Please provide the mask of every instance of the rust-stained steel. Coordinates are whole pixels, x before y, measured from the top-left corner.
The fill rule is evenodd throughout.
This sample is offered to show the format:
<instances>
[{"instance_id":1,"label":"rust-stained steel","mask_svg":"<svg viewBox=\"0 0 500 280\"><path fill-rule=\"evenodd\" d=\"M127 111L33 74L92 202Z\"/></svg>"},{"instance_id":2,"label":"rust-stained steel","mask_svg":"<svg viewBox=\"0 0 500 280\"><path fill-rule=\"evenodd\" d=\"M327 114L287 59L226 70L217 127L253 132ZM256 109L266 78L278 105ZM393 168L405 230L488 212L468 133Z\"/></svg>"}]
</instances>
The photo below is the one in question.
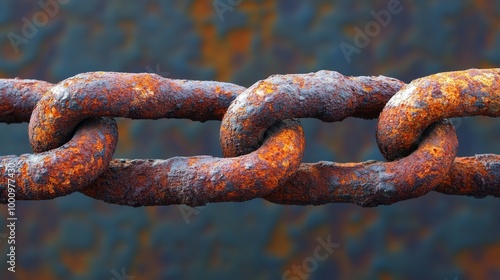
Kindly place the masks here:
<instances>
[{"instance_id":1,"label":"rust-stained steel","mask_svg":"<svg viewBox=\"0 0 500 280\"><path fill-rule=\"evenodd\" d=\"M445 118L472 116L479 115L495 117L500 116L500 68L495 69L473 69L462 71L440 73L414 80L402 89L389 100L380 114L376 135L378 145L383 156L389 160L394 160L405 156L415 149L422 132L431 124Z\"/></svg>"},{"instance_id":2,"label":"rust-stained steel","mask_svg":"<svg viewBox=\"0 0 500 280\"><path fill-rule=\"evenodd\" d=\"M269 140L256 153L243 157L236 158L192 157L178 157L167 160L141 161L114 160L108 172L97 182L83 192L90 196L103 199L110 202L135 206L179 203L193 205L210 202L223 201L242 201L265 195L281 183L296 170L302 159L305 144L302 128L298 121L286 121L269 130ZM66 141L75 127L81 120L93 116L123 117L147 119L170 118L187 118L198 121L215 120L222 118L232 100L246 88L227 83L175 80L164 78L154 74L137 74L97 72L81 74L66 80L53 87L38 103L31 118L29 129L32 146L38 152L57 147Z\"/></svg>"},{"instance_id":3,"label":"rust-stained steel","mask_svg":"<svg viewBox=\"0 0 500 280\"><path fill-rule=\"evenodd\" d=\"M0 122L7 123L20 123L29 121L30 117L35 106L45 92L49 91L54 85L46 82L35 80L7 79L0 79Z\"/></svg>"},{"instance_id":4,"label":"rust-stained steel","mask_svg":"<svg viewBox=\"0 0 500 280\"><path fill-rule=\"evenodd\" d=\"M114 152L118 137L116 123L112 118L90 118L80 124L71 140L59 148L38 154L25 154L18 156L11 155L0 157L0 173L1 177L0 184L0 203L7 203L9 186L15 191L15 200L36 200L51 199L70 194L87 186L104 172L107 168Z\"/></svg>"},{"instance_id":5,"label":"rust-stained steel","mask_svg":"<svg viewBox=\"0 0 500 280\"><path fill-rule=\"evenodd\" d=\"M231 101L246 88L233 84L220 82L176 80L165 78L155 74L143 73L139 74L104 72L93 72L76 75L61 82L56 85L39 101L32 114L29 126L30 143L35 152L40 152L56 148L67 141L78 123L86 118L95 116L108 117L122 117L136 119L185 118L196 121L221 120Z\"/></svg>"},{"instance_id":6,"label":"rust-stained steel","mask_svg":"<svg viewBox=\"0 0 500 280\"><path fill-rule=\"evenodd\" d=\"M308 74L276 75L258 82L248 89L229 83L202 81L172 80L153 74L138 74L99 72L81 74L54 85L41 81L0 78L0 122L12 123L29 121L29 138L36 154L0 157L0 171L16 185L16 200L30 200L49 199L79 191L91 197L113 203L135 206L181 204L200 206L211 202L242 201L260 197L276 203L301 205L346 202L368 207L419 197L430 191L479 197L491 195L500 197L500 156L491 154L462 158L455 158L458 143L454 129L446 118L473 115L500 116L499 87L500 69L471 70L443 73L416 80L407 85L396 79L385 77L347 77L333 71L322 71ZM124 117L137 119L186 118L197 121L222 120L221 143L225 159L206 156L176 157L165 160L143 160L111 159L117 140L116 123L108 117ZM382 110L376 137L383 154L390 162L335 163L331 162L301 163L305 144L301 124L295 118L310 117L329 122L340 121L348 117L376 118ZM7 203L9 181L0 179L0 203Z\"/></svg>"},{"instance_id":7,"label":"rust-stained steel","mask_svg":"<svg viewBox=\"0 0 500 280\"><path fill-rule=\"evenodd\" d=\"M480 198L485 197L489 195L497 197L500 197L500 156L492 154L483 154L470 157L458 157L456 158L448 176L436 187L435 191L447 194L472 196Z\"/></svg>"},{"instance_id":8,"label":"rust-stained steel","mask_svg":"<svg viewBox=\"0 0 500 280\"><path fill-rule=\"evenodd\" d=\"M194 206L204 205L210 202L245 201L264 196L278 186L283 184L288 177L296 171L302 159L305 143L301 125L295 120L278 123L268 131L266 139L261 147L252 153L243 156L231 158L217 158L209 156L183 157L176 157L165 160L113 160L108 171L91 185L82 192L88 196L108 202L132 206L183 204Z\"/></svg>"},{"instance_id":9,"label":"rust-stained steel","mask_svg":"<svg viewBox=\"0 0 500 280\"><path fill-rule=\"evenodd\" d=\"M400 158L413 151L423 131L431 124L444 118L472 116L480 115L494 117L500 116L500 69L471 69L463 71L445 72L414 80L391 98L380 114L377 131L377 142L384 157L390 160ZM474 157L456 158L453 167L436 191L451 194L473 195L480 197L488 195L500 196L500 157L496 155L478 155Z\"/></svg>"},{"instance_id":10,"label":"rust-stained steel","mask_svg":"<svg viewBox=\"0 0 500 280\"><path fill-rule=\"evenodd\" d=\"M229 108L222 121L220 133L220 141L224 156L236 156L245 154L255 150L261 143L265 132L273 123L279 120L294 118L316 118L326 122L340 121L348 117L376 118L389 99L406 84L396 79L382 76L374 77L348 77L334 71L323 71L307 74L275 75L254 84L236 98Z\"/></svg>"},{"instance_id":11,"label":"rust-stained steel","mask_svg":"<svg viewBox=\"0 0 500 280\"><path fill-rule=\"evenodd\" d=\"M370 161L359 163L335 163L331 162L303 163L295 174L291 176L289 180L264 198L275 203L304 205L311 204L316 205L335 202L354 203L364 207L371 207L381 205L392 204L396 202L422 196L435 188L442 180L443 176L450 170L458 148L458 141L452 124L446 120L430 127L417 150L410 155L397 161L389 162Z\"/></svg>"},{"instance_id":12,"label":"rust-stained steel","mask_svg":"<svg viewBox=\"0 0 500 280\"><path fill-rule=\"evenodd\" d=\"M299 117L312 117L327 121L339 121L351 116L357 116L367 118L376 117L389 99L405 85L402 81L385 77L347 77L332 71L322 71L304 75L276 75L255 84L237 97L224 117L221 127L221 144L224 156L237 156L252 150L260 144L260 138L264 131L277 120ZM298 172L293 175L287 183L265 198L274 202L297 204L321 204L331 202L353 202L363 206L375 206L381 204L391 204L397 201L418 197L432 190L448 172L455 157L458 144L454 130L451 125L442 124L430 132L428 139L424 140L418 151L403 160L388 163L378 162L340 164L336 163L321 162L316 164L302 164Z\"/></svg>"}]
</instances>

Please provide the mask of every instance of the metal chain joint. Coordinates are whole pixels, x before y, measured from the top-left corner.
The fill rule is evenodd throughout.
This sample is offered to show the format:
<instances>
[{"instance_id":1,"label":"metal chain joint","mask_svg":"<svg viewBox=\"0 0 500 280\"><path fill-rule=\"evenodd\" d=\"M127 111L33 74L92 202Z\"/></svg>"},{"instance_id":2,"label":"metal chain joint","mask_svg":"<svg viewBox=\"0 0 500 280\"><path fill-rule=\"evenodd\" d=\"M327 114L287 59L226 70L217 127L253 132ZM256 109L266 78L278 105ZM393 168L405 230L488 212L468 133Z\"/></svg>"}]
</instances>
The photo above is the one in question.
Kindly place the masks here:
<instances>
[{"instance_id":1,"label":"metal chain joint","mask_svg":"<svg viewBox=\"0 0 500 280\"><path fill-rule=\"evenodd\" d=\"M179 80L164 78L154 74L140 74L97 72L80 74L55 84L34 80L0 79L0 122L9 123L29 122L29 138L34 154L0 156L0 174L16 182L15 200L36 200L51 199L77 192L109 203L136 206L183 204L197 206L215 202L242 201L261 198L280 204L315 205L335 202L354 203L366 207L389 204L422 196L431 191L457 195L500 197L500 156L492 154L478 155L471 157L456 157L458 142L454 127L447 118L480 115L494 117L500 116L500 69L471 69L463 71L440 73L415 80L408 84L390 77L347 77L331 70L305 74L274 75L247 88L224 82ZM144 160L112 159L118 137L115 117L139 119L184 118L196 121L221 120L220 141L224 158L206 156L176 157L165 160ZM299 118L316 118L326 122L340 121L348 117L378 118L376 137L379 148L387 162L336 163L332 162L302 163L305 141ZM6 204L12 191L6 179L0 181L0 202Z\"/></svg>"}]
</instances>

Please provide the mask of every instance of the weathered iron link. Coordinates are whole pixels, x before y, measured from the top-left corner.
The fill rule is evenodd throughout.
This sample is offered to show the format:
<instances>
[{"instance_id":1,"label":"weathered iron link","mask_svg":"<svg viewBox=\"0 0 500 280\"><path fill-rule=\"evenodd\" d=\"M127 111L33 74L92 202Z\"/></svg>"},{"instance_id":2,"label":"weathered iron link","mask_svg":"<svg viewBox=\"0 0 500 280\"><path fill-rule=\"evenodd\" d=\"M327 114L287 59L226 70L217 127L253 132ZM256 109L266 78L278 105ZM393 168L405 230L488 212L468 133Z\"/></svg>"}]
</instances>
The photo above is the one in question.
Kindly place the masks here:
<instances>
[{"instance_id":1,"label":"weathered iron link","mask_svg":"<svg viewBox=\"0 0 500 280\"><path fill-rule=\"evenodd\" d=\"M118 137L116 122L109 118L91 118L81 123L77 128L75 134L69 142L58 148L38 154L25 154L18 156L0 156L0 203L7 203L8 193L8 177L16 182L15 195L16 200L37 200L50 199L67 195L86 187L107 169L114 153ZM8 172L7 166L14 166L14 172Z\"/></svg>"},{"instance_id":2,"label":"weathered iron link","mask_svg":"<svg viewBox=\"0 0 500 280\"><path fill-rule=\"evenodd\" d=\"M415 149L422 132L431 124L445 118L472 116L480 115L494 117L500 116L500 68L498 69L473 69L462 71L440 73L414 80L403 88L388 101L380 114L376 136L381 153L387 160L394 160L405 156Z\"/></svg>"},{"instance_id":3,"label":"weathered iron link","mask_svg":"<svg viewBox=\"0 0 500 280\"><path fill-rule=\"evenodd\" d=\"M471 157L457 157L454 162L449 174L441 184L436 187L435 191L447 194L472 196L480 198L485 197L489 195L497 197L500 197L500 156L492 154L484 154Z\"/></svg>"},{"instance_id":4,"label":"weathered iron link","mask_svg":"<svg viewBox=\"0 0 500 280\"><path fill-rule=\"evenodd\" d=\"M377 142L384 157L390 160L398 159L413 151L423 131L431 124L444 118L473 116L480 115L494 117L500 116L500 69L468 69L470 70L441 73L414 80L391 98L380 114L377 131ZM500 196L500 157L496 155L478 155L474 157L456 158L455 163L447 177L444 178L443 183L435 190L449 194L461 194L482 197L487 195Z\"/></svg>"},{"instance_id":5,"label":"weathered iron link","mask_svg":"<svg viewBox=\"0 0 500 280\"><path fill-rule=\"evenodd\" d=\"M113 203L134 206L184 204L192 206L200 206L212 202L245 201L264 196L270 192L276 187L283 184L290 175L296 171L302 159L305 143L302 129L298 121L290 121L280 122L268 131L266 139L261 147L252 153L243 156L231 158L217 158L209 156L183 157L176 157L165 160L113 160L108 171L82 192L91 197Z\"/></svg>"},{"instance_id":6,"label":"weathered iron link","mask_svg":"<svg viewBox=\"0 0 500 280\"><path fill-rule=\"evenodd\" d=\"M276 125L268 131L269 139L258 151L248 156L235 158L193 157L178 157L163 161L115 160L111 163L111 168L94 184L82 192L88 195L109 202L135 206L176 204L203 205L208 202L231 201L244 201L265 195L284 182L298 167L302 159L305 143L302 128L298 120L287 120ZM135 74L98 72L82 74L66 80L53 87L38 103L34 110L30 121L29 132L33 149L37 152L56 147L64 143L79 122L91 116L123 117L147 119L170 118L188 118L199 121L221 120L231 101L246 88L227 83L175 80L164 78L154 74Z\"/></svg>"},{"instance_id":7,"label":"weathered iron link","mask_svg":"<svg viewBox=\"0 0 500 280\"><path fill-rule=\"evenodd\" d=\"M344 163L320 162L312 164L303 163L297 172L293 174L289 180L264 198L275 203L304 205L311 204L315 205L336 202L355 203L364 207L392 204L396 202L422 196L432 190L443 180L443 176L450 170L458 148L458 141L452 124L447 120L430 127L417 150L410 155L397 161L389 162L370 161L359 163Z\"/></svg>"},{"instance_id":8,"label":"weathered iron link","mask_svg":"<svg viewBox=\"0 0 500 280\"><path fill-rule=\"evenodd\" d=\"M222 121L220 133L220 141L224 156L236 156L245 154L255 150L262 141L264 133L273 123L279 120L294 118L315 118L329 122L340 121L348 117L376 118L389 99L405 85L402 81L392 78L382 76L374 77L348 77L334 71L320 71L315 73L305 74L275 75L254 84L236 98L229 108Z\"/></svg>"},{"instance_id":9,"label":"weathered iron link","mask_svg":"<svg viewBox=\"0 0 500 280\"><path fill-rule=\"evenodd\" d=\"M146 73L139 74L104 72L93 72L81 74L67 79L57 84L39 101L32 114L29 126L29 136L32 147L35 152L40 152L55 148L63 144L69 139L77 124L85 118L96 116L109 117L123 117L137 119L185 118L197 121L220 120L230 104L238 94L246 88L233 84L220 82L176 80L164 78L158 75Z\"/></svg>"},{"instance_id":10,"label":"weathered iron link","mask_svg":"<svg viewBox=\"0 0 500 280\"><path fill-rule=\"evenodd\" d=\"M32 200L51 199L73 193L88 185L106 170L115 150L118 138L116 124L112 119L92 118L80 124L71 140L62 147L39 154L31 154L0 156L0 167L2 178L0 182L0 203L7 203L9 178L16 183L15 194L16 200ZM0 122L9 123L18 123L28 121L35 106L44 94L54 85L46 82L34 80L6 79L0 79ZM11 166L15 168L6 168Z\"/></svg>"},{"instance_id":11,"label":"weathered iron link","mask_svg":"<svg viewBox=\"0 0 500 280\"><path fill-rule=\"evenodd\" d=\"M223 119L221 127L221 144L224 156L234 156L244 154L260 144L259 136L275 121L295 117L312 117L327 121L339 121L351 116L368 118L377 116L389 99L405 85L402 81L385 77L346 77L336 72L322 71L316 73L301 75L276 75L255 84L237 97L231 105ZM391 204L399 201L422 196L438 185L450 170L458 145L453 127L449 124L442 123L429 132L429 138L421 143L421 148L410 157L400 161L387 163L379 162L338 164L334 163L302 164L300 170L283 186L265 198L275 202L297 204L321 204L331 202L353 202L363 206L374 206L382 204Z\"/></svg>"},{"instance_id":12,"label":"weathered iron link","mask_svg":"<svg viewBox=\"0 0 500 280\"><path fill-rule=\"evenodd\" d=\"M385 77L347 77L332 71L321 71L309 74L275 75L248 88L222 82L175 80L164 78L154 74L136 74L101 72L79 74L55 85L36 80L0 79L0 122L11 123L29 121L29 140L36 154L0 157L0 170L7 176L6 166L16 166L17 200L49 199L79 191L91 197L111 203L134 206L181 204L197 206L212 202L239 201L261 198L277 203L302 205L346 202L368 207L391 203L421 196L432 190L444 193L484 197L488 195L500 196L500 156L491 154L462 158L455 158L458 143L454 129L445 118L474 115L498 116L500 111L498 94L500 69L472 70L443 73L416 80L407 85L396 79ZM198 121L221 120L221 144L225 158L206 156L176 157L165 160L143 160L111 159L117 140L116 123L111 119L101 117L124 117L138 119L185 118ZM335 163L331 162L301 163L305 146L302 128L299 121L291 118L311 117L330 122L343 120L348 117L375 118L381 113L377 133L377 141L384 156L392 162ZM0 184L0 204L7 201L7 186Z\"/></svg>"},{"instance_id":13,"label":"weathered iron link","mask_svg":"<svg viewBox=\"0 0 500 280\"><path fill-rule=\"evenodd\" d=\"M29 121L30 117L35 106L45 92L49 91L54 85L46 82L35 80L7 79L0 79L0 122L7 123L20 123Z\"/></svg>"}]
</instances>

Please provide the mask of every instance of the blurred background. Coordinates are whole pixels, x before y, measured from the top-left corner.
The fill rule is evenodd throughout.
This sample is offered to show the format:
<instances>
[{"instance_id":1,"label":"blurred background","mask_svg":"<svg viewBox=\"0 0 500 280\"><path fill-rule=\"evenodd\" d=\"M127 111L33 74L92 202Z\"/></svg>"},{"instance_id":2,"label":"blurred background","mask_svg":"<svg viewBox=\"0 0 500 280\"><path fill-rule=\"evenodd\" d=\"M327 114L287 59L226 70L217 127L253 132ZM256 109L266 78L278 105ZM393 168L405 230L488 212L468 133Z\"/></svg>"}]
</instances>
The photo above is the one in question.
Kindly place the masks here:
<instances>
[{"instance_id":1,"label":"blurred background","mask_svg":"<svg viewBox=\"0 0 500 280\"><path fill-rule=\"evenodd\" d=\"M133 208L107 204L76 193L53 201L17 202L16 273L7 272L6 205L0 205L0 279L291 279L500 279L500 199L490 197L479 199L431 193L423 197L386 206L366 208L348 204L333 204L315 207L280 206L258 199L242 203L210 204L203 208L171 206ZM93 71L154 72L169 78L226 81L248 86L273 74L304 73L325 69L338 71L346 75L387 75L409 82L413 79L443 71L500 66L500 2L492 0L470 1L353 0L332 1L310 0L265 1L251 0L126 1L110 0L1 0L0 5L0 78L38 79L56 83L81 72ZM202 124L186 120L160 120L156 121L119 119L119 142L115 158L163 158L199 155L222 156L218 141L220 122L213 121ZM375 141L376 120L348 119L340 123L325 123L315 120L303 119L307 143L304 162L328 161L353 162L371 159L382 160ZM453 119L459 136L461 156L483 153L500 153L500 123L489 117ZM0 155L31 153L26 124L0 125ZM314 251L321 243L317 238L338 244L324 261L314 259ZM358 29L370 33L366 42L355 42ZM392 17L377 21L376 16L390 9Z\"/></svg>"}]
</instances>

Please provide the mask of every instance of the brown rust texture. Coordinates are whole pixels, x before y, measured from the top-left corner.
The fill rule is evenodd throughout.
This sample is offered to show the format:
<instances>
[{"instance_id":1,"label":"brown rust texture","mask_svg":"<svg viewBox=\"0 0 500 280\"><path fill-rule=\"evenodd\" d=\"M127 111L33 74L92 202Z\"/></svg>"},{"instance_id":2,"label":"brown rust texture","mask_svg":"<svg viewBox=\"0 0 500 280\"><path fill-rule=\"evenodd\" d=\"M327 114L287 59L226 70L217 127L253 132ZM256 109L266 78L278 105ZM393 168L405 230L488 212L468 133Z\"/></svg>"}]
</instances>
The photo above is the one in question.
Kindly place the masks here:
<instances>
[{"instance_id":1,"label":"brown rust texture","mask_svg":"<svg viewBox=\"0 0 500 280\"><path fill-rule=\"evenodd\" d=\"M405 156L415 149L422 132L431 124L445 118L481 115L495 117L500 116L500 68L493 69L472 69L461 71L440 73L414 80L391 98L380 114L377 130L377 141L382 154L387 160L394 160Z\"/></svg>"},{"instance_id":2,"label":"brown rust texture","mask_svg":"<svg viewBox=\"0 0 500 280\"><path fill-rule=\"evenodd\" d=\"M483 154L470 157L460 157L456 158L449 175L440 185L436 187L435 191L447 194L460 195L466 195L481 198L489 195L493 196L500 197L500 156L492 154Z\"/></svg>"},{"instance_id":3,"label":"brown rust texture","mask_svg":"<svg viewBox=\"0 0 500 280\"><path fill-rule=\"evenodd\" d=\"M7 123L20 123L29 121L32 112L36 104L41 99L42 95L49 91L54 85L46 82L35 80L9 79L0 79L0 122Z\"/></svg>"},{"instance_id":4,"label":"brown rust texture","mask_svg":"<svg viewBox=\"0 0 500 280\"><path fill-rule=\"evenodd\" d=\"M311 164L302 164L297 172L291 176L289 180L264 198L275 203L304 205L311 204L315 205L335 202L354 203L364 207L392 204L396 202L422 196L432 190L443 180L443 176L449 171L455 158L458 142L453 126L447 121L443 121L430 127L426 132L417 150L405 158L392 162L385 162L371 161L359 163L344 163L322 162Z\"/></svg>"},{"instance_id":5,"label":"brown rust texture","mask_svg":"<svg viewBox=\"0 0 500 280\"><path fill-rule=\"evenodd\" d=\"M424 129L431 124L444 118L472 116L480 115L494 117L500 117L500 69L472 69L461 71L441 73L418 79L407 85L388 102L380 115L377 130L377 142L382 153L386 159L392 160L400 158L413 150ZM488 154L469 157L457 157L448 175L443 178L443 182L437 187L436 191L449 194L464 195L483 197L488 195L500 196L500 156Z\"/></svg>"},{"instance_id":6,"label":"brown rust texture","mask_svg":"<svg viewBox=\"0 0 500 280\"><path fill-rule=\"evenodd\" d=\"M376 118L388 100L400 89L404 86L404 82L391 78L382 76L374 77L348 77L334 71L327 71L323 70L315 73L304 74L274 75L253 85L238 96L230 106L222 121L220 135L220 141L224 156L236 156L246 154L253 151L260 146L266 130L277 121L292 118L315 118L329 122L340 121L348 117Z\"/></svg>"},{"instance_id":7,"label":"brown rust texture","mask_svg":"<svg viewBox=\"0 0 500 280\"><path fill-rule=\"evenodd\" d=\"M443 73L416 80L406 86L401 81L386 77L348 77L332 71L322 71L308 74L276 75L258 82L248 89L229 83L165 79L155 74L137 74L102 72L80 74L56 85L34 80L0 79L0 121L10 123L30 120L29 133L31 144L38 154L0 157L2 167L15 165L16 172L11 176L4 167L4 177L14 176L17 200L49 199L80 191L91 197L111 203L136 206L180 204L198 206L213 202L244 201L260 197L280 204L320 204L336 202L354 203L366 207L389 204L423 195L432 190L444 193L482 197L489 195L500 196L500 155L480 155L464 158L455 158L458 144L453 126L444 118L475 115L498 116L500 109L498 94L500 69L472 70ZM117 142L116 122L103 117L124 117L137 119L186 118L197 121L222 120L221 143L226 159L207 156L177 157L165 160L141 160L111 159ZM381 112L376 140L390 162L332 163L301 164L305 143L303 132L298 117L310 117L329 122L340 121L348 117L375 118ZM0 204L7 201L7 185L0 185Z\"/></svg>"},{"instance_id":8,"label":"brown rust texture","mask_svg":"<svg viewBox=\"0 0 500 280\"><path fill-rule=\"evenodd\" d=\"M177 80L165 78L155 74L143 73L139 74L104 72L93 72L76 75L63 81L52 87L36 106L31 117L29 127L30 142L35 153L57 148L68 140L78 123L87 118L96 116L107 117L123 117L135 119L186 118L196 121L221 120L231 101L246 88L233 84L220 82Z\"/></svg>"},{"instance_id":9,"label":"brown rust texture","mask_svg":"<svg viewBox=\"0 0 500 280\"><path fill-rule=\"evenodd\" d=\"M265 195L280 184L298 168L302 159L304 147L304 138L301 125L296 119L278 123L268 130L269 138L257 151L244 157L232 158L217 158L205 156L193 157L178 157L166 160L112 160L110 167L94 184L81 192L90 196L110 202L134 206L175 204L202 205L208 202L231 201L242 201ZM136 74L96 72L82 74L68 79L54 86L40 101L34 110L29 127L30 140L34 150L38 152L57 147L66 141L77 124L86 118L95 116L122 117L137 119L186 118L197 121L220 120L235 97L246 89L233 84L205 81L191 81L166 79L154 74Z\"/></svg>"},{"instance_id":10,"label":"brown rust texture","mask_svg":"<svg viewBox=\"0 0 500 280\"><path fill-rule=\"evenodd\" d=\"M37 154L25 154L18 156L1 156L0 161L2 176L6 180L0 180L0 203L7 203L9 183L15 191L15 200L34 200L51 199L70 194L87 186L107 169L114 152L118 137L116 123L112 118L91 118L81 123L70 141L62 146L53 150Z\"/></svg>"},{"instance_id":11,"label":"brown rust texture","mask_svg":"<svg viewBox=\"0 0 500 280\"><path fill-rule=\"evenodd\" d=\"M183 157L176 157L165 160L125 160L115 159L110 163L110 167L105 173L82 192L91 197L111 203L133 206L141 206L183 204L194 206L198 206L213 202L245 201L264 196L278 186L283 184L288 177L296 171L301 162L305 146L305 142L302 128L298 120L291 120L276 123L267 133L267 138L259 149L247 155L231 158L217 158L209 156Z\"/></svg>"}]
</instances>

